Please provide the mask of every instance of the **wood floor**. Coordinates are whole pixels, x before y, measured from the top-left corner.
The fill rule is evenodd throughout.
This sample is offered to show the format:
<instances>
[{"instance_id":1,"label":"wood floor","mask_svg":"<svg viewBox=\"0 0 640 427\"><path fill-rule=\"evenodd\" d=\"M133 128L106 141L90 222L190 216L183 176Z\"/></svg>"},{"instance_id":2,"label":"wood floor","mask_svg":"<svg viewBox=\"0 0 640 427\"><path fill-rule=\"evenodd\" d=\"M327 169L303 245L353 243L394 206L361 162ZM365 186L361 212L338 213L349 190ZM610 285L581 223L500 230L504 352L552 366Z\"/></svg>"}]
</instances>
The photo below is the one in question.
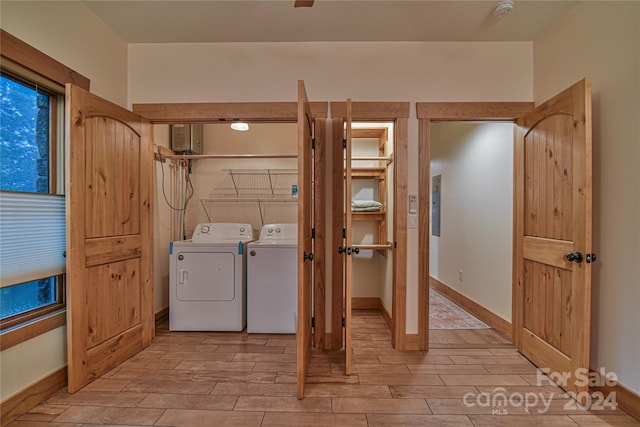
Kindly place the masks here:
<instances>
[{"instance_id":1,"label":"wood floor","mask_svg":"<svg viewBox=\"0 0 640 427\"><path fill-rule=\"evenodd\" d=\"M224 333L168 332L166 323L159 325L156 339L150 347L73 395L61 391L14 422L10 426L152 425L163 426L499 426L636 426L640 423L619 410L580 410L556 387L546 381L539 385L537 370L494 330L431 330L431 351L399 352L391 348L389 332L381 315L377 311L355 310L354 315L354 376L344 376L344 354L313 352L312 368L305 400L296 399L295 337L288 335L248 335L244 333Z\"/></svg>"}]
</instances>

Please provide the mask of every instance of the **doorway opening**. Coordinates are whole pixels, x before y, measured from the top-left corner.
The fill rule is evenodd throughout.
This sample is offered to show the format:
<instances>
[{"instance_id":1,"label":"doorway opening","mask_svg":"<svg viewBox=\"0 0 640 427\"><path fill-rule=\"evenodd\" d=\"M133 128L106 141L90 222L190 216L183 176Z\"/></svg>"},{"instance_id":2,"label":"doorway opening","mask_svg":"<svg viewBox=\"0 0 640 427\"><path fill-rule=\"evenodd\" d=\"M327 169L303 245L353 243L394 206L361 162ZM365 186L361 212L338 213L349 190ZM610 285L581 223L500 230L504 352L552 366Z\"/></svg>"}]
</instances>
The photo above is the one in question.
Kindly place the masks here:
<instances>
[{"instance_id":1,"label":"doorway opening","mask_svg":"<svg viewBox=\"0 0 640 427\"><path fill-rule=\"evenodd\" d=\"M476 317L485 313L474 309L474 304L479 305L509 323L511 318L512 280L513 202L513 170L514 122L488 121L437 121L430 124L430 204L431 210L429 236L429 261L430 283L429 302L430 344L441 344L451 337L443 330L460 329L460 339L473 339L474 335L494 334L489 325ZM468 311L477 311L475 316Z\"/></svg>"},{"instance_id":2,"label":"doorway opening","mask_svg":"<svg viewBox=\"0 0 640 427\"><path fill-rule=\"evenodd\" d=\"M417 114L419 121L419 149L418 158L419 180L419 205L430 207L426 209L420 209L418 221L420 230L426 230L419 234L418 273L418 334L420 341L420 349L429 350L429 294L431 273L430 256L431 249L432 215L432 176L438 176L431 169L432 144L434 132L440 122L497 121L508 121L513 122L515 118L528 111L533 107L533 103L417 103ZM511 338L512 330L511 323L467 297L468 304L465 308L496 329ZM453 281L457 282L460 275L459 268L453 267ZM436 219L436 230L442 234L442 221L447 219L441 216L439 228ZM448 190L441 185L439 197ZM464 283L465 273L463 267L462 277ZM513 156L509 161L513 168ZM509 180L513 186L513 174ZM480 311L485 317L477 316ZM438 240L443 236L435 236ZM437 128L434 133L437 137ZM440 271L435 274L440 276ZM456 295L462 295L459 291ZM483 192L481 187L478 191Z\"/></svg>"}]
</instances>

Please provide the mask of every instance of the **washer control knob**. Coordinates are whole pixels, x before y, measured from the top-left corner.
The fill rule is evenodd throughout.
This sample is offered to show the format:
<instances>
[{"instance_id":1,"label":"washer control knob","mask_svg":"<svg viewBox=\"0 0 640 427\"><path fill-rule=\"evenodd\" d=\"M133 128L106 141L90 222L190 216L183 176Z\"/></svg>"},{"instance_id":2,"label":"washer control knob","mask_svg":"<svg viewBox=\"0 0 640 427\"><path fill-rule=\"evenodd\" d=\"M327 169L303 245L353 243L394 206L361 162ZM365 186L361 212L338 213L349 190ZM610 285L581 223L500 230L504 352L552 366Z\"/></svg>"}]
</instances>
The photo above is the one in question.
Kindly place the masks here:
<instances>
[{"instance_id":1,"label":"washer control knob","mask_svg":"<svg viewBox=\"0 0 640 427\"><path fill-rule=\"evenodd\" d=\"M205 234L209 233L210 229L210 226L206 225L203 225L201 228L201 232Z\"/></svg>"}]
</instances>

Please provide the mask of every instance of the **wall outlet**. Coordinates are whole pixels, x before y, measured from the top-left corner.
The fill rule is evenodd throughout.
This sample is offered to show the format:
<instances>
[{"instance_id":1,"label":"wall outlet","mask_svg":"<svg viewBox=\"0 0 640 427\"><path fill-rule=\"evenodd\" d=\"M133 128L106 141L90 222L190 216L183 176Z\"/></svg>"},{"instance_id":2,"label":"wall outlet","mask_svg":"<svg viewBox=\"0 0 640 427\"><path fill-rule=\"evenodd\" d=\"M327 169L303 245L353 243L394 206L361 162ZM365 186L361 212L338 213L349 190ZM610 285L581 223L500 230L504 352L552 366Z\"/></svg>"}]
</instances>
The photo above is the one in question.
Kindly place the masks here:
<instances>
[{"instance_id":1,"label":"wall outlet","mask_svg":"<svg viewBox=\"0 0 640 427\"><path fill-rule=\"evenodd\" d=\"M458 272L458 279L459 281L463 281L463 271L461 268Z\"/></svg>"}]
</instances>

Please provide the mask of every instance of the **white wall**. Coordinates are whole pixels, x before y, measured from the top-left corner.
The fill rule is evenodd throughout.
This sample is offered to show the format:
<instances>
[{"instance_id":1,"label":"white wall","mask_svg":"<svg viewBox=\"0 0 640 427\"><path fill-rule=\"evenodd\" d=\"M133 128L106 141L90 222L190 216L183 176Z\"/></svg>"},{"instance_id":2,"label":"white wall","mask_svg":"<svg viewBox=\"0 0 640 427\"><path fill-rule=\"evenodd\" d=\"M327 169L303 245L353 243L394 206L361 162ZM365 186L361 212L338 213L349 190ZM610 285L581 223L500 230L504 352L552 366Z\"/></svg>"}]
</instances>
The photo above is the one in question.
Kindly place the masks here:
<instances>
[{"instance_id":1,"label":"white wall","mask_svg":"<svg viewBox=\"0 0 640 427\"><path fill-rule=\"evenodd\" d=\"M74 1L12 1L3 0L0 4L0 24L3 29L91 80L91 92L122 106L126 106L127 94L127 44L113 31L80 2Z\"/></svg>"},{"instance_id":2,"label":"white wall","mask_svg":"<svg viewBox=\"0 0 640 427\"><path fill-rule=\"evenodd\" d=\"M580 2L534 43L534 75L536 103L540 103L584 77L592 77L593 88L593 249L598 255L598 261L593 265L591 345L591 366L616 372L625 386L640 393L640 241L640 100L640 2Z\"/></svg>"},{"instance_id":3,"label":"white wall","mask_svg":"<svg viewBox=\"0 0 640 427\"><path fill-rule=\"evenodd\" d=\"M0 26L8 32L90 79L92 92L122 106L126 105L127 95L127 44L80 2L51 2L9 1L3 0L0 4ZM66 327L61 327L5 350L0 353L0 399L3 400L66 365Z\"/></svg>"},{"instance_id":4,"label":"white wall","mask_svg":"<svg viewBox=\"0 0 640 427\"><path fill-rule=\"evenodd\" d=\"M317 101L343 101L348 97L362 101L531 101L533 96L532 77L533 63L531 42L482 43L406 42L348 43L204 43L182 44L134 44L129 46L129 103L170 102L230 102L293 101L297 100L296 81L303 78L310 99ZM417 333L417 263L418 229L408 230L407 307L407 333ZM409 143L408 192L418 193L418 127L417 120L409 120ZM410 117L416 118L413 105Z\"/></svg>"},{"instance_id":5,"label":"white wall","mask_svg":"<svg viewBox=\"0 0 640 427\"><path fill-rule=\"evenodd\" d=\"M443 122L431 124L431 177L441 174L441 237L430 235L430 275L507 320L511 319L512 270L513 156L513 123L500 123Z\"/></svg>"}]
</instances>

